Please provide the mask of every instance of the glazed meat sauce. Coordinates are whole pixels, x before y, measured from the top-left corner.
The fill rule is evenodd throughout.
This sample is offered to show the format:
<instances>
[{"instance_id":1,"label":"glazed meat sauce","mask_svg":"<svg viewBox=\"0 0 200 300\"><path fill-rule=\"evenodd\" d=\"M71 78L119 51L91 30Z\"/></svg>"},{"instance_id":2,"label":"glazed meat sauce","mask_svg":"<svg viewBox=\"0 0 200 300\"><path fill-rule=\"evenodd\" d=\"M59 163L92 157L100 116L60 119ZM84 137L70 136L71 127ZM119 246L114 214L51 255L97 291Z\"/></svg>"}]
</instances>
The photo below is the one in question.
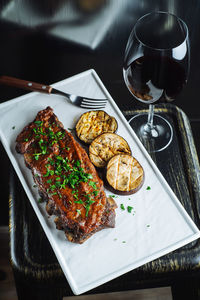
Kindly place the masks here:
<instances>
[{"instance_id":1,"label":"glazed meat sauce","mask_svg":"<svg viewBox=\"0 0 200 300\"><path fill-rule=\"evenodd\" d=\"M104 228L115 226L115 211L116 205L113 199L106 197L102 181L99 177L95 168L90 161L86 152L73 137L68 131L64 129L62 124L54 114L52 108L48 107L38 113L34 121L27 125L18 136L16 140L16 151L24 155L26 166L31 169L35 183L37 184L41 196L46 202L46 210L51 215L56 215L55 222L58 229L64 230L69 241L73 242L82 243L94 233Z\"/></svg>"}]
</instances>

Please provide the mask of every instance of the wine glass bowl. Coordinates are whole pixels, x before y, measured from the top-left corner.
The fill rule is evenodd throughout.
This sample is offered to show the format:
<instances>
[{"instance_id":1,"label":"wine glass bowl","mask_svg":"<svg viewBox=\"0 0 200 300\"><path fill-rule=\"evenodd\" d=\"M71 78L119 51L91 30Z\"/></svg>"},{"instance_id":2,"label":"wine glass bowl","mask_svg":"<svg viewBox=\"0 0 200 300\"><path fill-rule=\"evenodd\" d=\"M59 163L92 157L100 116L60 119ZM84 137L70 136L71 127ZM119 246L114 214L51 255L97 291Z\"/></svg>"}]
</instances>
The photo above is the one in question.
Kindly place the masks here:
<instances>
[{"instance_id":1,"label":"wine glass bowl","mask_svg":"<svg viewBox=\"0 0 200 300\"><path fill-rule=\"evenodd\" d=\"M166 148L171 142L173 135L172 127L169 122L159 115L154 115L153 103L158 102L169 102L173 101L183 88L187 81L189 70L190 54L188 32L187 26L181 19L174 15L167 12L162 12L158 11L147 14L139 19L136 23L129 37L126 48L125 53L123 71L125 82L129 90L136 100L148 104L150 108L148 116L144 114L140 114L130 120L131 125L141 140L148 138L154 145L154 151L160 151Z\"/></svg>"}]
</instances>

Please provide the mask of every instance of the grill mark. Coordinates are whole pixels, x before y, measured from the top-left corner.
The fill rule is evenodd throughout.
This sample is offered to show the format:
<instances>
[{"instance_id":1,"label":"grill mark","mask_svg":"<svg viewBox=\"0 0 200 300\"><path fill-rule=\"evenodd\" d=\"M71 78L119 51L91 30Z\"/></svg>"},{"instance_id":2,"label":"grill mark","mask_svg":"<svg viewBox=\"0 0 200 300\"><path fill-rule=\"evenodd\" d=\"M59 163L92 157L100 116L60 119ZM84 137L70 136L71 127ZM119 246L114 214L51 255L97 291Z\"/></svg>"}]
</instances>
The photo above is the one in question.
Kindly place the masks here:
<instances>
[{"instance_id":1,"label":"grill mark","mask_svg":"<svg viewBox=\"0 0 200 300\"><path fill-rule=\"evenodd\" d=\"M114 147L113 147L115 151L117 148L117 151L115 152L112 150L112 146L108 145L106 146L112 154L113 156L117 154L130 153L130 151L126 151L122 149L119 150L116 146ZM99 143L101 142L96 142L95 140L94 145L93 149L94 147L95 149L95 145L99 145L102 150L104 144Z\"/></svg>"},{"instance_id":2,"label":"grill mark","mask_svg":"<svg viewBox=\"0 0 200 300\"><path fill-rule=\"evenodd\" d=\"M117 166L117 174L115 184L115 189L119 188L118 187L118 183L119 173L119 166L120 156L118 157Z\"/></svg>"},{"instance_id":3,"label":"grill mark","mask_svg":"<svg viewBox=\"0 0 200 300\"><path fill-rule=\"evenodd\" d=\"M103 112L103 118L101 119L102 118L98 116L101 115L101 112L98 112L97 115L98 119L99 117L101 128L100 126L100 131L103 132L104 130L104 126L103 126L105 123L105 112Z\"/></svg>"},{"instance_id":4,"label":"grill mark","mask_svg":"<svg viewBox=\"0 0 200 300\"><path fill-rule=\"evenodd\" d=\"M107 162L99 155L97 155L93 153L91 154L96 157L101 159L105 164Z\"/></svg>"},{"instance_id":5,"label":"grill mark","mask_svg":"<svg viewBox=\"0 0 200 300\"><path fill-rule=\"evenodd\" d=\"M133 166L132 161L133 163L133 159L131 156L130 160L130 164L128 165L130 165L129 170L130 168L129 176L128 189L128 190L132 189L130 188L131 180L131 173Z\"/></svg>"}]
</instances>

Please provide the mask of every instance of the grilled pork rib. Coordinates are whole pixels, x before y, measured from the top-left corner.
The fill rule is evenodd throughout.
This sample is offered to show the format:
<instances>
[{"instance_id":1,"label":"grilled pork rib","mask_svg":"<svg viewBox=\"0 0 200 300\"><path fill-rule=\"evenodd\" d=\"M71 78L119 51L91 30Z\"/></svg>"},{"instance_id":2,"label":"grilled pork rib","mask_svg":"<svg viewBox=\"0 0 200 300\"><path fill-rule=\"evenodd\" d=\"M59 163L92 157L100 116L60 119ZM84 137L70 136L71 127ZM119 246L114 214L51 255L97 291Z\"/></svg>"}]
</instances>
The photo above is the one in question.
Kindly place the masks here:
<instances>
[{"instance_id":1,"label":"grilled pork rib","mask_svg":"<svg viewBox=\"0 0 200 300\"><path fill-rule=\"evenodd\" d=\"M69 241L78 243L82 243L96 232L104 228L115 226L115 212L116 204L112 198L107 198L105 194L102 180L100 179L94 166L90 161L86 152L78 143L68 131L64 129L62 124L54 114L52 108L48 107L38 113L34 121L27 125L18 136L16 140L16 152L23 154L26 166L31 169L35 183L37 184L41 196L46 202L46 209L49 215L56 215L55 221L57 229L60 229L64 231Z\"/></svg>"}]
</instances>

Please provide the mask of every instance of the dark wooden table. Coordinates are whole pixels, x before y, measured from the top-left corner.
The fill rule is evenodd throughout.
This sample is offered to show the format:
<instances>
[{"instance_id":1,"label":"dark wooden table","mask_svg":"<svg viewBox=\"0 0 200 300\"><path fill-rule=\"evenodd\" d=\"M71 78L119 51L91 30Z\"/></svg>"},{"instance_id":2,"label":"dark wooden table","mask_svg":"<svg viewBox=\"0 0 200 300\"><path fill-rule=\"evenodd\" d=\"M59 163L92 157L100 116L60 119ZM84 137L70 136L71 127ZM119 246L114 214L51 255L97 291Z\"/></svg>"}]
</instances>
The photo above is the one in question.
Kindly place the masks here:
<instances>
[{"instance_id":1,"label":"dark wooden table","mask_svg":"<svg viewBox=\"0 0 200 300\"><path fill-rule=\"evenodd\" d=\"M135 101L127 90L123 80L122 71L123 55L127 39L131 29L137 18L150 11L157 9L173 12L183 19L188 25L190 33L191 47L191 67L189 81L182 93L178 96L175 103L181 110L174 106L158 107L159 113L166 114L173 126L175 134L173 141L169 148L161 153L154 155L153 159L188 212L199 228L199 196L199 168L198 159L200 152L200 112L198 108L199 95L200 61L199 51L200 43L199 29L200 4L198 0L186 1L176 0L176 2L156 0L146 1L134 0L94 1L79 0L17 1L3 0L0 5L0 61L1 75L9 75L24 79L50 84L91 68L95 69L119 107L127 117L147 108ZM71 291L52 250L16 176L2 146L0 146L1 181L2 201L0 224L4 225L11 221L11 258L20 299L60 299L65 295L70 295ZM199 263L199 241L196 241L155 261L122 276L91 291L90 293L106 292L148 287L171 285L174 299L198 299ZM1 103L26 92L17 89L0 86ZM10 195L10 219L8 215L8 199Z\"/></svg>"}]
</instances>

